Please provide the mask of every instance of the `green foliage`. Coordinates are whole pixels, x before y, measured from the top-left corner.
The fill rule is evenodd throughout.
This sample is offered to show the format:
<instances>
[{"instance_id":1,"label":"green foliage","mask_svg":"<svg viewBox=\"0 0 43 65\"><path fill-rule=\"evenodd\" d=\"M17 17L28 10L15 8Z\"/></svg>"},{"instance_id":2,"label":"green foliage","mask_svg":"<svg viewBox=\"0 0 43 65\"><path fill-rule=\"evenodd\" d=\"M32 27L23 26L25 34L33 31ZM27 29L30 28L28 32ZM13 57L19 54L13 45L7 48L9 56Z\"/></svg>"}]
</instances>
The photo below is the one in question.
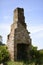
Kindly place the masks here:
<instances>
[{"instance_id":1,"label":"green foliage","mask_svg":"<svg viewBox=\"0 0 43 65\"><path fill-rule=\"evenodd\" d=\"M43 65L43 50L39 50L39 57L40 55L39 60L40 58L40 63L42 63Z\"/></svg>"},{"instance_id":2,"label":"green foliage","mask_svg":"<svg viewBox=\"0 0 43 65\"><path fill-rule=\"evenodd\" d=\"M2 45L2 42L0 40L0 45Z\"/></svg>"},{"instance_id":3,"label":"green foliage","mask_svg":"<svg viewBox=\"0 0 43 65\"><path fill-rule=\"evenodd\" d=\"M3 44L0 40L0 46L4 46L6 44Z\"/></svg>"},{"instance_id":4,"label":"green foliage","mask_svg":"<svg viewBox=\"0 0 43 65\"><path fill-rule=\"evenodd\" d=\"M30 53L32 57L31 61L35 63L35 65L39 64L37 65L39 65L43 64L43 51L41 51L37 50L37 47L32 46L32 51L31 49Z\"/></svg>"},{"instance_id":5,"label":"green foliage","mask_svg":"<svg viewBox=\"0 0 43 65\"><path fill-rule=\"evenodd\" d=\"M9 53L6 47L7 46L2 46L1 44L0 49L0 63L3 63L9 60Z\"/></svg>"}]
</instances>

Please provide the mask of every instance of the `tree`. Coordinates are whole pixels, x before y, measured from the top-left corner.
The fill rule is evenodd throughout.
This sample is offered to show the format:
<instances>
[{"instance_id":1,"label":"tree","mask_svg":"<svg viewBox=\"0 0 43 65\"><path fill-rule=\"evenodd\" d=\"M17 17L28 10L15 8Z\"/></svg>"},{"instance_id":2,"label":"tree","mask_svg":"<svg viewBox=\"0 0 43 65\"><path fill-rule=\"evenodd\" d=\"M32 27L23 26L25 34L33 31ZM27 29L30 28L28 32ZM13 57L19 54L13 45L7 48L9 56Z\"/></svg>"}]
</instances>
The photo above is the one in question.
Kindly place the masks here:
<instances>
[{"instance_id":1,"label":"tree","mask_svg":"<svg viewBox=\"0 0 43 65\"><path fill-rule=\"evenodd\" d=\"M35 65L38 65L36 64L41 65L43 62L43 52L39 52L41 51L37 50L37 47L32 46L32 51L31 49L30 53L32 57L31 61L35 63Z\"/></svg>"},{"instance_id":2,"label":"tree","mask_svg":"<svg viewBox=\"0 0 43 65\"><path fill-rule=\"evenodd\" d=\"M0 40L0 45L2 45L2 42Z\"/></svg>"},{"instance_id":3,"label":"tree","mask_svg":"<svg viewBox=\"0 0 43 65\"><path fill-rule=\"evenodd\" d=\"M9 53L6 46L2 46L1 44L0 49L0 63L4 63L8 61L9 59Z\"/></svg>"},{"instance_id":4,"label":"tree","mask_svg":"<svg viewBox=\"0 0 43 65\"><path fill-rule=\"evenodd\" d=\"M4 46L5 44L0 41L0 46Z\"/></svg>"},{"instance_id":5,"label":"tree","mask_svg":"<svg viewBox=\"0 0 43 65\"><path fill-rule=\"evenodd\" d=\"M39 50L39 65L43 64L43 50Z\"/></svg>"},{"instance_id":6,"label":"tree","mask_svg":"<svg viewBox=\"0 0 43 65\"><path fill-rule=\"evenodd\" d=\"M39 58L38 53L39 53L37 49L37 47L32 46L32 50L30 52L32 59L30 60L36 64L34 65L37 65L38 61L38 56Z\"/></svg>"}]
</instances>

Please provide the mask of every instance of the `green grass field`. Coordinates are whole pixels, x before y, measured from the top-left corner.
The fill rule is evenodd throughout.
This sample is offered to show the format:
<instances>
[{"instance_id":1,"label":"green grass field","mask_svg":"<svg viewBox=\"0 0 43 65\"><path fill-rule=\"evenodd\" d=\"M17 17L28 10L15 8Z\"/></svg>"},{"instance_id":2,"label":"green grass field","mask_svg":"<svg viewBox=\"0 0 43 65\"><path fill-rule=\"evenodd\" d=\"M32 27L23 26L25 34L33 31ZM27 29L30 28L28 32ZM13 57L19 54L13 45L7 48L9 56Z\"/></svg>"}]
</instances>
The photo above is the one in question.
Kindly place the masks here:
<instances>
[{"instance_id":1,"label":"green grass field","mask_svg":"<svg viewBox=\"0 0 43 65\"><path fill-rule=\"evenodd\" d=\"M24 62L18 62L11 61L7 62L7 65L36 65L33 63L29 64Z\"/></svg>"},{"instance_id":2,"label":"green grass field","mask_svg":"<svg viewBox=\"0 0 43 65\"><path fill-rule=\"evenodd\" d=\"M8 64L6 65L35 65L35 63L30 63L30 64L26 62L20 61L22 62L18 62L10 61L6 63ZM41 65L43 65L42 63Z\"/></svg>"}]
</instances>

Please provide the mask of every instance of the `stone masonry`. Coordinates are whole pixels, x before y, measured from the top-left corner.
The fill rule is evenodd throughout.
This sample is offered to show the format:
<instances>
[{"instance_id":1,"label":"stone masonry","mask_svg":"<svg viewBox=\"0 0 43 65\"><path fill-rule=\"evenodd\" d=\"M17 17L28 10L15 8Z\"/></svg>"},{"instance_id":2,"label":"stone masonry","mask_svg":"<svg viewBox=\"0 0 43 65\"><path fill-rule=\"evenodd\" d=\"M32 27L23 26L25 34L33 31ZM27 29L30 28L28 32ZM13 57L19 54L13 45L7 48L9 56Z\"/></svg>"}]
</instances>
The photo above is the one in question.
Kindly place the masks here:
<instances>
[{"instance_id":1,"label":"stone masonry","mask_svg":"<svg viewBox=\"0 0 43 65\"><path fill-rule=\"evenodd\" d=\"M10 58L11 58L11 60L18 60L18 59L20 60L25 58L26 59L27 57L29 58L31 56L28 53L31 50L31 39L30 36L29 36L30 32L27 31L27 29L26 29L25 17L24 17L24 9L23 8L17 8L14 10L14 16L13 16L13 24L11 25L11 31L10 31L10 34L8 34L8 36L7 36L7 46L8 46L8 49L10 54ZM23 49L23 50L22 50ZM26 53L27 53L27 54ZM26 58L25 57L26 57Z\"/></svg>"}]
</instances>

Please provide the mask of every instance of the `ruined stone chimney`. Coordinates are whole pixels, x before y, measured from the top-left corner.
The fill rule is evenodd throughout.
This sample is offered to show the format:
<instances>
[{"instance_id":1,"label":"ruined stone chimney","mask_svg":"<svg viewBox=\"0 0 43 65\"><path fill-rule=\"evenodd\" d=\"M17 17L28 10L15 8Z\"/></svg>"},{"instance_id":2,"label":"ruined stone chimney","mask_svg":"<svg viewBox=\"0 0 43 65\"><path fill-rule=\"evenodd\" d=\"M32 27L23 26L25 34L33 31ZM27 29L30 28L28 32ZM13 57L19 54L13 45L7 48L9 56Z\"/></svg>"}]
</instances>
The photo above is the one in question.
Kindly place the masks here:
<instances>
[{"instance_id":1,"label":"ruined stone chimney","mask_svg":"<svg viewBox=\"0 0 43 65\"><path fill-rule=\"evenodd\" d=\"M22 8L17 8L14 10L13 23L11 26L11 30L10 33L7 37L7 44L10 55L11 60L23 60L29 58L30 55L28 53L31 49L31 39L29 35L29 32L27 30L25 20L24 13L24 9Z\"/></svg>"}]
</instances>

